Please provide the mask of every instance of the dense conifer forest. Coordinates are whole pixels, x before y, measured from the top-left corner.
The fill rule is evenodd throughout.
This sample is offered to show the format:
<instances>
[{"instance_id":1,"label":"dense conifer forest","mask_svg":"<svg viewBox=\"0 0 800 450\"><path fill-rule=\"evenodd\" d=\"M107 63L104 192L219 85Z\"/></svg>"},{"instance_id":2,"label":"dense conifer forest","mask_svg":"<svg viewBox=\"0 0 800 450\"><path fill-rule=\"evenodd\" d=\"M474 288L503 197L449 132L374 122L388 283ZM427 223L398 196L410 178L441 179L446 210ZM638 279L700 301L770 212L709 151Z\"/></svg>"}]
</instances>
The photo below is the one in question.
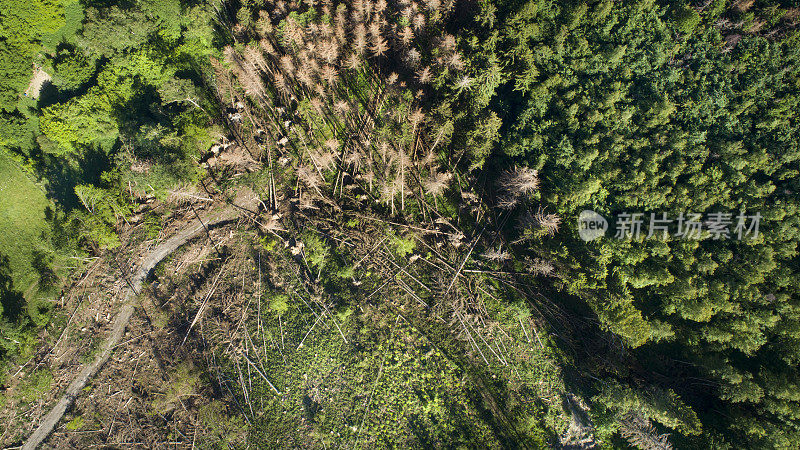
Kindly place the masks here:
<instances>
[{"instance_id":1,"label":"dense conifer forest","mask_svg":"<svg viewBox=\"0 0 800 450\"><path fill-rule=\"evenodd\" d=\"M800 137L800 8L788 0L0 0L0 407L2 448L637 448L797 448L800 438Z\"/></svg>"}]
</instances>

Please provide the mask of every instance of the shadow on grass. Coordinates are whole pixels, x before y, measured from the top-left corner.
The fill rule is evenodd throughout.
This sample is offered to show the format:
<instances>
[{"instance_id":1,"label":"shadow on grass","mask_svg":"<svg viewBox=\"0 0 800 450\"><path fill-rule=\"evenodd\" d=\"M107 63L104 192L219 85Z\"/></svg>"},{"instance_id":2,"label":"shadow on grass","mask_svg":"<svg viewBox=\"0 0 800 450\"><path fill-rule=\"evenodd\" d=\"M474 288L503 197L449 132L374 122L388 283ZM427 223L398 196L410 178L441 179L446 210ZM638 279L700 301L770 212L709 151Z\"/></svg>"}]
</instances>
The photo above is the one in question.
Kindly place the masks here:
<instances>
[{"instance_id":1,"label":"shadow on grass","mask_svg":"<svg viewBox=\"0 0 800 450\"><path fill-rule=\"evenodd\" d=\"M22 314L25 308L25 301L22 293L14 289L12 276L8 257L0 253L0 318L5 319L9 322L16 323Z\"/></svg>"}]
</instances>

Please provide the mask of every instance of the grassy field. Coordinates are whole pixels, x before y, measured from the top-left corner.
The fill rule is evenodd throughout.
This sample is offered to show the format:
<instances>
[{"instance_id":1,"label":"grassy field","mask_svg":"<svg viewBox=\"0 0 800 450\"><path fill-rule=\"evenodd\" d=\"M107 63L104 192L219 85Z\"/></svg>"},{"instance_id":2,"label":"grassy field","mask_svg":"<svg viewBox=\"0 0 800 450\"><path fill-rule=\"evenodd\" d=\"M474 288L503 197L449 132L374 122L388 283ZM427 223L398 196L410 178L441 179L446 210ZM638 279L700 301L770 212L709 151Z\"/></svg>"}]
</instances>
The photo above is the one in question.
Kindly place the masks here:
<instances>
[{"instance_id":1,"label":"grassy field","mask_svg":"<svg viewBox=\"0 0 800 450\"><path fill-rule=\"evenodd\" d=\"M49 235L51 229L46 221L46 211L51 205L42 188L29 178L22 169L6 154L0 152L0 255L8 258L8 267L13 275L14 289L24 293L27 298L32 298L38 290L40 274L36 267L40 265L38 261L45 261L51 250Z\"/></svg>"}]
</instances>

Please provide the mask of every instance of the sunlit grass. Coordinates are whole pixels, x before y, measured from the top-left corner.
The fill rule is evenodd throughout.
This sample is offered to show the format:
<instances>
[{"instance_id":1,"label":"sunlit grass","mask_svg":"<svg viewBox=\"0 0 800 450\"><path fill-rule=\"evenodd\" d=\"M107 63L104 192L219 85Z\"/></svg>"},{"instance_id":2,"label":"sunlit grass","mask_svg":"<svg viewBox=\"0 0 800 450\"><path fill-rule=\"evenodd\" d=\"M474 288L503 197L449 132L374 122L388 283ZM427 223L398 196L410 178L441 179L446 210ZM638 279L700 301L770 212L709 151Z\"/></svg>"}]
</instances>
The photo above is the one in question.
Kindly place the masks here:
<instances>
[{"instance_id":1,"label":"sunlit grass","mask_svg":"<svg viewBox=\"0 0 800 450\"><path fill-rule=\"evenodd\" d=\"M14 282L14 288L30 297L36 290L40 277L35 267L35 256L37 252L47 253L49 245L49 227L46 221L46 210L52 203L47 199L44 190L28 177L21 168L6 154L0 152L0 254L8 258L8 263Z\"/></svg>"}]
</instances>

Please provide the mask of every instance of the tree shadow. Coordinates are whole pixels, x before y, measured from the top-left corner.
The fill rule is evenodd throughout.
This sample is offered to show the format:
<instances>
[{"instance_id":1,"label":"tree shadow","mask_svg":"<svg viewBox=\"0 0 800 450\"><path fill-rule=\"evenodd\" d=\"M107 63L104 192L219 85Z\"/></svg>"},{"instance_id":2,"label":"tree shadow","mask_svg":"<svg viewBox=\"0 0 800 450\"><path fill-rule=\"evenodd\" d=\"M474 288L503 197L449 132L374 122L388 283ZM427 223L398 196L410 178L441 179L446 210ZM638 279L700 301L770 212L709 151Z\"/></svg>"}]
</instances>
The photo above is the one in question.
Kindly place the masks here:
<instances>
[{"instance_id":1,"label":"tree shadow","mask_svg":"<svg viewBox=\"0 0 800 450\"><path fill-rule=\"evenodd\" d=\"M97 185L101 184L103 173L112 167L111 155L119 144L117 144L109 151L98 146L90 146L81 151L80 157L65 161L61 158L51 156L44 152L40 156L42 162L40 168L42 179L47 180L48 197L56 201L59 206L65 211L70 211L81 206L79 201L74 191L75 187L80 184L90 184Z\"/></svg>"},{"instance_id":2,"label":"tree shadow","mask_svg":"<svg viewBox=\"0 0 800 450\"><path fill-rule=\"evenodd\" d=\"M4 318L12 323L17 323L25 308L25 300L22 293L14 289L12 274L9 263L9 258L0 253L0 317Z\"/></svg>"},{"instance_id":3,"label":"tree shadow","mask_svg":"<svg viewBox=\"0 0 800 450\"><path fill-rule=\"evenodd\" d=\"M52 253L37 249L32 250L32 266L39 276L39 287L46 288L53 286L57 280L57 276L51 266L52 264Z\"/></svg>"}]
</instances>

